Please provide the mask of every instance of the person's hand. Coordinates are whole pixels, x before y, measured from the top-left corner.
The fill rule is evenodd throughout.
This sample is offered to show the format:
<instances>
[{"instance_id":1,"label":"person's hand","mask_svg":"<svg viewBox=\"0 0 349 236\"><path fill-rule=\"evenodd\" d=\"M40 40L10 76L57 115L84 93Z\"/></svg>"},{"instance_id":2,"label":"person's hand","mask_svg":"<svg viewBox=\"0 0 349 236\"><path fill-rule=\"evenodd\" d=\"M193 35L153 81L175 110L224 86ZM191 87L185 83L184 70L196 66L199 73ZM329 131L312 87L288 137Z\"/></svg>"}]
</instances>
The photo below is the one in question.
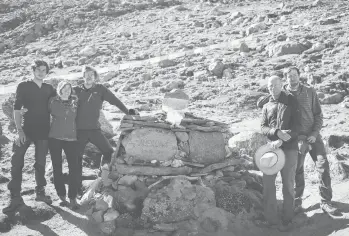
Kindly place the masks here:
<instances>
[{"instance_id":1,"label":"person's hand","mask_svg":"<svg viewBox=\"0 0 349 236\"><path fill-rule=\"evenodd\" d=\"M130 109L128 110L129 114L130 115L139 115L139 112L135 109Z\"/></svg>"},{"instance_id":2,"label":"person's hand","mask_svg":"<svg viewBox=\"0 0 349 236\"><path fill-rule=\"evenodd\" d=\"M20 112L22 116L29 110L26 108L22 108L20 111Z\"/></svg>"},{"instance_id":3,"label":"person's hand","mask_svg":"<svg viewBox=\"0 0 349 236\"><path fill-rule=\"evenodd\" d=\"M309 136L307 139L308 142L311 143L315 143L316 139L317 138L313 136Z\"/></svg>"},{"instance_id":4,"label":"person's hand","mask_svg":"<svg viewBox=\"0 0 349 236\"><path fill-rule=\"evenodd\" d=\"M277 133L278 138L285 142L289 141L291 138L291 136L284 130L278 130Z\"/></svg>"},{"instance_id":5,"label":"person's hand","mask_svg":"<svg viewBox=\"0 0 349 236\"><path fill-rule=\"evenodd\" d=\"M23 130L19 130L18 133L18 137L15 141L15 142L17 146L22 146L20 145L25 143L27 138L26 137L25 132L24 134Z\"/></svg>"},{"instance_id":6,"label":"person's hand","mask_svg":"<svg viewBox=\"0 0 349 236\"><path fill-rule=\"evenodd\" d=\"M279 140L274 141L270 143L270 145L273 149L277 149L280 148L283 143L283 141L279 139Z\"/></svg>"}]
</instances>

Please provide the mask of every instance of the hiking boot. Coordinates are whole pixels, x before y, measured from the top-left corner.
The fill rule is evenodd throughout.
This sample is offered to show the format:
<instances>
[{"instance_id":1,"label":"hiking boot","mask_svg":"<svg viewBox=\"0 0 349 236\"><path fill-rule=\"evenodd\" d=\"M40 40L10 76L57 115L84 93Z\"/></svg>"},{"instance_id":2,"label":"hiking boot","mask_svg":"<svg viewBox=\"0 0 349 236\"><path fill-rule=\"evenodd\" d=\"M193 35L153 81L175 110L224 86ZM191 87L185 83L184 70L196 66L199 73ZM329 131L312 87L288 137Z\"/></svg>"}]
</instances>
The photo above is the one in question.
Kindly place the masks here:
<instances>
[{"instance_id":1,"label":"hiking boot","mask_svg":"<svg viewBox=\"0 0 349 236\"><path fill-rule=\"evenodd\" d=\"M23 198L19 195L11 195L11 198L7 207L3 208L2 211L5 215L6 214L16 211L20 206L24 204Z\"/></svg>"},{"instance_id":2,"label":"hiking boot","mask_svg":"<svg viewBox=\"0 0 349 236\"><path fill-rule=\"evenodd\" d=\"M76 199L70 199L70 207L72 210L76 210L80 208L80 206Z\"/></svg>"},{"instance_id":3,"label":"hiking boot","mask_svg":"<svg viewBox=\"0 0 349 236\"><path fill-rule=\"evenodd\" d=\"M36 192L36 196L35 201L44 202L47 204L51 205L52 203L51 197L46 195L44 190L40 190Z\"/></svg>"},{"instance_id":4,"label":"hiking boot","mask_svg":"<svg viewBox=\"0 0 349 236\"><path fill-rule=\"evenodd\" d=\"M322 202L320 205L321 208L324 212L329 214L330 215L336 216L340 216L341 214L339 210L330 203L328 202Z\"/></svg>"},{"instance_id":5,"label":"hiking boot","mask_svg":"<svg viewBox=\"0 0 349 236\"><path fill-rule=\"evenodd\" d=\"M65 196L59 196L60 200L59 204L60 206L64 206L64 207L69 205L69 204Z\"/></svg>"},{"instance_id":6,"label":"hiking boot","mask_svg":"<svg viewBox=\"0 0 349 236\"><path fill-rule=\"evenodd\" d=\"M292 230L293 229L293 225L292 221L288 221L286 222L282 222L282 223L278 228L279 231L284 232L288 232Z\"/></svg>"}]
</instances>

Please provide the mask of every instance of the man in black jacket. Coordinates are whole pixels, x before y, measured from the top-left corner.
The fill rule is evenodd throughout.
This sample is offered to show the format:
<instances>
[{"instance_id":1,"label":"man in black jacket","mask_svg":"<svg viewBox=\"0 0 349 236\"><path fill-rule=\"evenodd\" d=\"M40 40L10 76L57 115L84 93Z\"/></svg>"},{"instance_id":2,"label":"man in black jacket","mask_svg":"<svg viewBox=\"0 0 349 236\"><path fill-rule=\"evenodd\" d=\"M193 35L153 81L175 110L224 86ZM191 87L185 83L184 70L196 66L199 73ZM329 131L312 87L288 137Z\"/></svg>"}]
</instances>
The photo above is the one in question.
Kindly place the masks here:
<instances>
[{"instance_id":1,"label":"man in black jacket","mask_svg":"<svg viewBox=\"0 0 349 236\"><path fill-rule=\"evenodd\" d=\"M292 221L294 214L294 203L295 197L294 186L297 163L298 149L298 145L297 141L299 124L297 102L293 95L282 90L282 80L277 76L271 76L268 81L268 88L271 96L268 103L264 105L262 113L263 115L261 125L262 133L267 136L271 142L270 145L274 148L281 148L285 154L285 164L281 172L283 187L283 211L282 224L279 229L281 231L288 231L292 226ZM276 186L275 185L276 174L272 175L263 174L263 183L264 215L266 220L265 224L269 227L277 226L279 222L279 218L277 214Z\"/></svg>"}]
</instances>

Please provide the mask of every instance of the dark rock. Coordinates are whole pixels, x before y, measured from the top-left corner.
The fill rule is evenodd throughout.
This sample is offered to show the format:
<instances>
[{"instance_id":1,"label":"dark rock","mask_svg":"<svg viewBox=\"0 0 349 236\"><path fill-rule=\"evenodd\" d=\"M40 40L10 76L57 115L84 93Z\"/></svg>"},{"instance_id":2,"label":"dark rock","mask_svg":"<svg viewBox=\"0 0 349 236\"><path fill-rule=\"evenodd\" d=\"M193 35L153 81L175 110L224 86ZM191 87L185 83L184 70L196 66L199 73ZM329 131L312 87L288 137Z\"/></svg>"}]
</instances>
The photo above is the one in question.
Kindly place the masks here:
<instances>
[{"instance_id":1,"label":"dark rock","mask_svg":"<svg viewBox=\"0 0 349 236\"><path fill-rule=\"evenodd\" d=\"M178 177L179 178L172 179L169 185L153 193L150 193L144 201L144 207L142 212L142 216L147 218L154 223L168 223L182 221L195 218L195 209L199 204L203 204L211 206L215 206L216 204L213 191L209 188L191 184L188 180Z\"/></svg>"}]
</instances>

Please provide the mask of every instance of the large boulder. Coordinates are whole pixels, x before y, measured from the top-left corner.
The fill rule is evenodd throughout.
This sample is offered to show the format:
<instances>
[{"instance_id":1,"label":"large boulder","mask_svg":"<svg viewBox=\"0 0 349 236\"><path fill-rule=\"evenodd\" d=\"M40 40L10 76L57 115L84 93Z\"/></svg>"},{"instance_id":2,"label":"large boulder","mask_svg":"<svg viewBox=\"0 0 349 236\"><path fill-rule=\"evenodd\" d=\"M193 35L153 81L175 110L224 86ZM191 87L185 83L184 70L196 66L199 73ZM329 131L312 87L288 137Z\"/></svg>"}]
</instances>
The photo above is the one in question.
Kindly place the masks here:
<instances>
[{"instance_id":1,"label":"large boulder","mask_svg":"<svg viewBox=\"0 0 349 236\"><path fill-rule=\"evenodd\" d=\"M208 206L215 206L216 204L214 193L210 188L197 185L193 185L187 180L180 177L171 180L169 185L155 192L150 193L144 201L144 207L142 212L142 216L147 218L154 223L169 223L198 218L195 213L201 204L205 204Z\"/></svg>"},{"instance_id":2,"label":"large boulder","mask_svg":"<svg viewBox=\"0 0 349 236\"><path fill-rule=\"evenodd\" d=\"M204 164L210 164L218 162L224 159L226 154L225 150L225 146L223 134L219 132L207 132L189 131L189 151L190 149L189 157L191 161Z\"/></svg>"},{"instance_id":3,"label":"large boulder","mask_svg":"<svg viewBox=\"0 0 349 236\"><path fill-rule=\"evenodd\" d=\"M243 148L250 156L254 156L255 153L258 148L268 142L268 139L262 134L258 132L249 131L245 131L236 135L229 139L229 147L233 150L231 151L239 153Z\"/></svg>"},{"instance_id":4,"label":"large boulder","mask_svg":"<svg viewBox=\"0 0 349 236\"><path fill-rule=\"evenodd\" d=\"M277 56L275 57L291 54L300 54L307 50L308 48L308 47L298 42L286 41L282 42L279 42L269 47L269 56L271 57L273 56Z\"/></svg>"},{"instance_id":5,"label":"large boulder","mask_svg":"<svg viewBox=\"0 0 349 236\"><path fill-rule=\"evenodd\" d=\"M154 128L145 128L139 129L133 131L129 134L122 140L122 144L124 147L127 155L131 156L137 160L144 160L149 161L154 160L165 161L170 160L174 157L178 150L177 143L176 135L171 131L162 129Z\"/></svg>"}]
</instances>

